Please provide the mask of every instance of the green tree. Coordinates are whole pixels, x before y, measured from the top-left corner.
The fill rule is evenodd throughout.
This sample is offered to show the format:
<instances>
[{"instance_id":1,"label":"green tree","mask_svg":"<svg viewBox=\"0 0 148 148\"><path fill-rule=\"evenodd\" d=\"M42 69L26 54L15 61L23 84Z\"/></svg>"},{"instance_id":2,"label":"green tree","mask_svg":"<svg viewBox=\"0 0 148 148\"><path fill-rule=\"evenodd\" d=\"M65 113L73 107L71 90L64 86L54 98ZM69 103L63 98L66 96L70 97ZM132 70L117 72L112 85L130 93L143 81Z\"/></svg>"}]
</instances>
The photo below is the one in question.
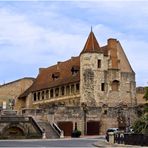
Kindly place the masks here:
<instances>
[{"instance_id":1,"label":"green tree","mask_svg":"<svg viewBox=\"0 0 148 148\"><path fill-rule=\"evenodd\" d=\"M134 132L137 133L148 134L148 103L145 103L144 106L143 112L140 118L136 121L135 122L133 125ZM145 87L145 93L143 98L147 101L148 101L148 87Z\"/></svg>"}]
</instances>

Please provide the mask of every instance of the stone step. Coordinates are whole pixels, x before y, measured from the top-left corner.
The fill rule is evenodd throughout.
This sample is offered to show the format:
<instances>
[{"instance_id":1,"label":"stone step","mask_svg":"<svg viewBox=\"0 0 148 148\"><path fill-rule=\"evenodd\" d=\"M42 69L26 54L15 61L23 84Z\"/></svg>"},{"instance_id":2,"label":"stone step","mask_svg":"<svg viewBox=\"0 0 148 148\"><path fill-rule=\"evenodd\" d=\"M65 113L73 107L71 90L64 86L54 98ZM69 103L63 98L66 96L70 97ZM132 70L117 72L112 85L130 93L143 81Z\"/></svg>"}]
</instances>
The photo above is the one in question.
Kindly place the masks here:
<instances>
[{"instance_id":1,"label":"stone step","mask_svg":"<svg viewBox=\"0 0 148 148\"><path fill-rule=\"evenodd\" d=\"M60 138L58 134L56 133L52 127L49 122L37 122L39 126L43 129L44 129L46 136L46 138L51 139Z\"/></svg>"}]
</instances>

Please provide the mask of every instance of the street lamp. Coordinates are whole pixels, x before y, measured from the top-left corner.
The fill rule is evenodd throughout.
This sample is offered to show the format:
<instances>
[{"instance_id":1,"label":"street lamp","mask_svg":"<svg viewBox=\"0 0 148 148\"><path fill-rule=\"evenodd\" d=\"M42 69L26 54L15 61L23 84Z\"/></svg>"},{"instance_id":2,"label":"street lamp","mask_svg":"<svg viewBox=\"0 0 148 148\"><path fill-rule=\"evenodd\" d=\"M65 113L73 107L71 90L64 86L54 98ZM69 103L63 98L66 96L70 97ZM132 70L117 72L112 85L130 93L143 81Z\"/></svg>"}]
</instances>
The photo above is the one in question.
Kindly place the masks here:
<instances>
[{"instance_id":1,"label":"street lamp","mask_svg":"<svg viewBox=\"0 0 148 148\"><path fill-rule=\"evenodd\" d=\"M81 105L82 106L84 117L83 115L84 119L84 135L86 135L86 116L88 109L87 104L83 102Z\"/></svg>"}]
</instances>

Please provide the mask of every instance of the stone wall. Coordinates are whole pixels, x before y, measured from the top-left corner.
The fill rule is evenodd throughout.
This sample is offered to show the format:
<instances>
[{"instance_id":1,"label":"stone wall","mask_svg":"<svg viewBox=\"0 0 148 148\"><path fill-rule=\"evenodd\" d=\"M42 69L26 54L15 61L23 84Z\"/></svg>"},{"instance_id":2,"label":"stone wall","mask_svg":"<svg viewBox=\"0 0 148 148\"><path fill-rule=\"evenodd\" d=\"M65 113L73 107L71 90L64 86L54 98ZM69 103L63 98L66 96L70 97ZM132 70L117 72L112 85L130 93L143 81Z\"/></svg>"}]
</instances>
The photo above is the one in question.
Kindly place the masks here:
<instances>
[{"instance_id":1,"label":"stone wall","mask_svg":"<svg viewBox=\"0 0 148 148\"><path fill-rule=\"evenodd\" d=\"M13 108L16 110L18 110L18 109L20 105L21 104L17 101L19 100L17 99L20 94L21 94L28 88L32 85L34 79L32 78L22 78L24 79L20 79L6 84L0 86L0 101L1 107L4 101L7 103L7 108L11 108L13 102L14 104ZM21 103L23 103L22 101Z\"/></svg>"},{"instance_id":2,"label":"stone wall","mask_svg":"<svg viewBox=\"0 0 148 148\"><path fill-rule=\"evenodd\" d=\"M124 115L125 121L126 126L132 125L132 124L135 120L137 118L136 114L136 110L135 108L123 107L120 106L116 108L114 107L88 107L87 105L86 119L86 123L90 121L96 121L100 122L100 135L105 134L107 129L113 127L117 127L119 126L118 119L119 116ZM54 107L48 108L43 111L45 112L42 112L42 116L39 114L34 115L34 118L36 118L36 121L40 120L52 123L54 122L58 124L58 122L60 122L71 121L73 124L73 131L75 127L75 123L77 123L77 128L82 131L82 134L84 134L84 112L82 107L79 106L75 107L77 106L70 107L64 106L58 107L60 106L56 106Z\"/></svg>"}]
</instances>

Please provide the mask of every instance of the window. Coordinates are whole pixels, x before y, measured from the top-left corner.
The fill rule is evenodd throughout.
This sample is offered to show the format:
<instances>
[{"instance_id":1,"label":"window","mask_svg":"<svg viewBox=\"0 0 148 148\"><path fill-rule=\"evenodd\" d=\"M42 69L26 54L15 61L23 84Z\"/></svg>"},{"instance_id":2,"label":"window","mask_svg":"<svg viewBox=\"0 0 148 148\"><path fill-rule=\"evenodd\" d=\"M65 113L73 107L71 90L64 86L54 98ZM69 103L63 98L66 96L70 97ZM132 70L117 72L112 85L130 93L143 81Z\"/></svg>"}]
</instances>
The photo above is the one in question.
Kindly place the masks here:
<instances>
[{"instance_id":1,"label":"window","mask_svg":"<svg viewBox=\"0 0 148 148\"><path fill-rule=\"evenodd\" d=\"M79 71L79 66L73 66L71 69L72 75L76 75Z\"/></svg>"},{"instance_id":2,"label":"window","mask_svg":"<svg viewBox=\"0 0 148 148\"><path fill-rule=\"evenodd\" d=\"M49 90L46 90L46 99L50 98L49 97Z\"/></svg>"},{"instance_id":3,"label":"window","mask_svg":"<svg viewBox=\"0 0 148 148\"><path fill-rule=\"evenodd\" d=\"M112 91L118 91L119 89L119 81L115 80L112 82Z\"/></svg>"},{"instance_id":4,"label":"window","mask_svg":"<svg viewBox=\"0 0 148 148\"><path fill-rule=\"evenodd\" d=\"M101 60L99 58L97 65L98 63L98 68L101 68Z\"/></svg>"},{"instance_id":5,"label":"window","mask_svg":"<svg viewBox=\"0 0 148 148\"><path fill-rule=\"evenodd\" d=\"M60 73L58 72L56 72L52 74L52 76L53 80L57 80L60 76Z\"/></svg>"},{"instance_id":6,"label":"window","mask_svg":"<svg viewBox=\"0 0 148 148\"><path fill-rule=\"evenodd\" d=\"M74 85L71 85L71 92L73 95L74 91Z\"/></svg>"},{"instance_id":7,"label":"window","mask_svg":"<svg viewBox=\"0 0 148 148\"><path fill-rule=\"evenodd\" d=\"M101 91L105 91L105 83L101 83Z\"/></svg>"},{"instance_id":8,"label":"window","mask_svg":"<svg viewBox=\"0 0 148 148\"><path fill-rule=\"evenodd\" d=\"M55 96L58 97L59 95L59 88L56 88L55 91Z\"/></svg>"},{"instance_id":9,"label":"window","mask_svg":"<svg viewBox=\"0 0 148 148\"><path fill-rule=\"evenodd\" d=\"M66 87L66 94L69 95L70 93L70 89L69 85L67 86Z\"/></svg>"},{"instance_id":10,"label":"window","mask_svg":"<svg viewBox=\"0 0 148 148\"><path fill-rule=\"evenodd\" d=\"M50 92L50 98L53 98L53 89L51 89Z\"/></svg>"},{"instance_id":11,"label":"window","mask_svg":"<svg viewBox=\"0 0 148 148\"><path fill-rule=\"evenodd\" d=\"M80 87L78 82L76 85L76 92L79 92L79 87Z\"/></svg>"},{"instance_id":12,"label":"window","mask_svg":"<svg viewBox=\"0 0 148 148\"><path fill-rule=\"evenodd\" d=\"M61 94L63 97L65 89L65 88L63 87L65 86L61 87Z\"/></svg>"},{"instance_id":13,"label":"window","mask_svg":"<svg viewBox=\"0 0 148 148\"><path fill-rule=\"evenodd\" d=\"M34 93L34 101L36 101L36 93Z\"/></svg>"},{"instance_id":14,"label":"window","mask_svg":"<svg viewBox=\"0 0 148 148\"><path fill-rule=\"evenodd\" d=\"M44 98L44 91L42 91L42 101Z\"/></svg>"},{"instance_id":15,"label":"window","mask_svg":"<svg viewBox=\"0 0 148 148\"><path fill-rule=\"evenodd\" d=\"M38 100L40 100L40 92L38 92Z\"/></svg>"}]
</instances>

